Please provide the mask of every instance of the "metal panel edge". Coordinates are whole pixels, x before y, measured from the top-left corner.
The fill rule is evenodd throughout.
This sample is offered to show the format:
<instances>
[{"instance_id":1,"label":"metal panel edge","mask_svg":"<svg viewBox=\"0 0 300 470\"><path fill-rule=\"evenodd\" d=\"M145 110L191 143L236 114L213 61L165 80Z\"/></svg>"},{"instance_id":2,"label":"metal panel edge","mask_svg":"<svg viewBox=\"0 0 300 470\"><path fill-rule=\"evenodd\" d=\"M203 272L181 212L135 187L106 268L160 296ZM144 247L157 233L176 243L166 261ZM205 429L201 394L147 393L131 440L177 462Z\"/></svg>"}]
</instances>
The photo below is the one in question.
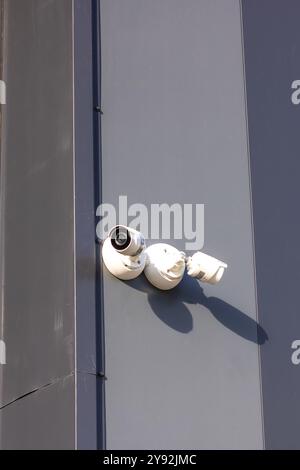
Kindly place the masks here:
<instances>
[{"instance_id":1,"label":"metal panel edge","mask_svg":"<svg viewBox=\"0 0 300 470\"><path fill-rule=\"evenodd\" d=\"M95 241L95 216L100 197L100 115L95 108L98 100L98 90L100 90L100 77L97 69L100 60L99 23L97 19L99 9L98 2L93 0L73 0L74 39L74 136L75 140L74 171L75 239L76 327L76 449L95 449L104 447L104 375L103 332L101 298L101 277L99 261L99 248Z\"/></svg>"}]
</instances>

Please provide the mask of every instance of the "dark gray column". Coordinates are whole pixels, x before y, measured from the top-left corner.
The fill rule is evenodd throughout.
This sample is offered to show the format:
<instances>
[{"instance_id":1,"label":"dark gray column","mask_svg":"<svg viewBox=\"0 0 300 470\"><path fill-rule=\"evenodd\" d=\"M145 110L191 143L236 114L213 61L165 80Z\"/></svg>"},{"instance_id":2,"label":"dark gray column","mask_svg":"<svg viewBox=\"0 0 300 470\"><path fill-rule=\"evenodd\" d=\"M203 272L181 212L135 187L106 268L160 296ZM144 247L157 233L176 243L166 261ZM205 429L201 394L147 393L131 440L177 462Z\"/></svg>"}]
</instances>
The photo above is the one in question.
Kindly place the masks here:
<instances>
[{"instance_id":1,"label":"dark gray column","mask_svg":"<svg viewBox=\"0 0 300 470\"><path fill-rule=\"evenodd\" d=\"M73 105L73 2L69 0L25 0L9 0L5 2L5 32L4 75L7 85L7 104L3 110L4 120L1 172L1 201L2 259L4 274L2 332L7 348L7 364L1 367L2 376L0 421L1 425L1 449L35 448L75 448L75 315L74 292L74 182Z\"/></svg>"}]
</instances>

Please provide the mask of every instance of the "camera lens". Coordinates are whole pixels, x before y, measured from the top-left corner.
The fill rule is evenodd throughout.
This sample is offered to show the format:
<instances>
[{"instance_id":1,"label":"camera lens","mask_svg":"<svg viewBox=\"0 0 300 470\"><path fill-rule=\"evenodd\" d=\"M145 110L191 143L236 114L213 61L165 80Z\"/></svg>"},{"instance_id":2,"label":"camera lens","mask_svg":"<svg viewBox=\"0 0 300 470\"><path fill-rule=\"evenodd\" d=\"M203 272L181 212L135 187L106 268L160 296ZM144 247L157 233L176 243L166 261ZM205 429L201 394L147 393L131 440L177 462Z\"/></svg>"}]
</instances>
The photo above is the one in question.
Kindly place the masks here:
<instances>
[{"instance_id":1,"label":"camera lens","mask_svg":"<svg viewBox=\"0 0 300 470\"><path fill-rule=\"evenodd\" d=\"M126 244L127 240L127 236L125 232L119 231L116 235L115 243L119 246L122 247Z\"/></svg>"},{"instance_id":2,"label":"camera lens","mask_svg":"<svg viewBox=\"0 0 300 470\"><path fill-rule=\"evenodd\" d=\"M114 248L119 251L126 249L129 245L131 241L131 238L129 233L127 229L124 227L117 226L110 236L111 238L111 243Z\"/></svg>"}]
</instances>

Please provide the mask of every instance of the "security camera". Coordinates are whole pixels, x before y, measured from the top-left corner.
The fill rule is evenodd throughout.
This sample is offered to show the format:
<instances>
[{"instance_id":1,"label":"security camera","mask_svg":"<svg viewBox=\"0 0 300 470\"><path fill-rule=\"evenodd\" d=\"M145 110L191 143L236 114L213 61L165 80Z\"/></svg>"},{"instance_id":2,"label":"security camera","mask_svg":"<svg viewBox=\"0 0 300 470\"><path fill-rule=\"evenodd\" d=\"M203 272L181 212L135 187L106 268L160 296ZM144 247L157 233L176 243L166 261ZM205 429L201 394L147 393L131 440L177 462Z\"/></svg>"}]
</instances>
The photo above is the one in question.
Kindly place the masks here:
<instances>
[{"instance_id":1,"label":"security camera","mask_svg":"<svg viewBox=\"0 0 300 470\"><path fill-rule=\"evenodd\" d=\"M105 265L112 275L123 280L129 280L138 277L144 269L146 260L145 250L145 239L141 233L129 227L121 225L116 225L109 233L103 244L102 251L102 257Z\"/></svg>"},{"instance_id":2,"label":"security camera","mask_svg":"<svg viewBox=\"0 0 300 470\"><path fill-rule=\"evenodd\" d=\"M168 290L173 288L179 284L183 277L185 269L185 253L181 252L172 246L167 244L160 243L150 246L145 250L146 258L146 265L144 271L146 277L150 283L159 289L164 290Z\"/></svg>"},{"instance_id":3,"label":"security camera","mask_svg":"<svg viewBox=\"0 0 300 470\"><path fill-rule=\"evenodd\" d=\"M213 284L218 283L221 279L227 266L227 264L213 257L208 255L201 252L197 252L192 256L187 258L186 262L187 266L188 274L189 275L198 279L202 282Z\"/></svg>"},{"instance_id":4,"label":"security camera","mask_svg":"<svg viewBox=\"0 0 300 470\"><path fill-rule=\"evenodd\" d=\"M138 231L122 225L118 225L113 227L109 233L109 237L112 245L115 250L124 255L131 256L136 256L144 250L145 246L145 240L143 235Z\"/></svg>"}]
</instances>

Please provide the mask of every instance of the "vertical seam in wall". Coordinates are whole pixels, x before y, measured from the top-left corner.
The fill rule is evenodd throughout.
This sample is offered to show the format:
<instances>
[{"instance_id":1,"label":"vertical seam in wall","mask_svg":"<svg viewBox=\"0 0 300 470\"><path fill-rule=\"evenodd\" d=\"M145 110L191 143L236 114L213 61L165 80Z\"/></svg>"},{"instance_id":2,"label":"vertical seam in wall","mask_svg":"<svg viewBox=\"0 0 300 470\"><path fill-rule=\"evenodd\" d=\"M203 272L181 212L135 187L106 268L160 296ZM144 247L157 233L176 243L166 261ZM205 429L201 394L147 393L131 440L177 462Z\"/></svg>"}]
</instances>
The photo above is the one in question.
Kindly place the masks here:
<instances>
[{"instance_id":1,"label":"vertical seam in wall","mask_svg":"<svg viewBox=\"0 0 300 470\"><path fill-rule=\"evenodd\" d=\"M3 107L4 105L0 105L1 106L0 113L0 264L1 262L0 271L0 339L5 339L3 338L4 328L4 293L3 289L4 281L4 209L5 187L4 183L5 181L4 175L5 169L3 154L3 139L4 135L3 128ZM3 65L4 61L4 0L0 0L0 36L1 34L0 43L0 79L4 79L4 69Z\"/></svg>"},{"instance_id":2,"label":"vertical seam in wall","mask_svg":"<svg viewBox=\"0 0 300 470\"><path fill-rule=\"evenodd\" d=\"M6 144L6 119L4 119L4 109L7 110L7 104L3 105L0 104L1 108L0 143L0 339L5 342L5 291L4 287L5 283L5 234L5 216L6 210L5 206L6 196ZM1 10L1 22L0 29L1 39L0 43L1 51L1 60L0 79L3 79L7 85L7 43L6 32L8 12L8 6L5 0L1 0L0 4ZM0 372L2 374L0 394L2 396L4 388L3 377L3 367L8 367L2 364ZM0 449L2 445L2 423L0 418ZM6 349L6 356L7 354L7 347Z\"/></svg>"},{"instance_id":3,"label":"vertical seam in wall","mask_svg":"<svg viewBox=\"0 0 300 470\"><path fill-rule=\"evenodd\" d=\"M100 28L100 6L98 0L72 0L73 26L72 30L73 40L73 163L73 200L74 222L74 284L75 358L75 429L76 449L81 448L81 416L83 404L80 391L78 364L79 364L78 347L81 351L81 333L78 329L78 321L82 314L78 304L78 296L81 297L81 289L77 277L77 258L78 254L77 239L80 244L80 238L79 234L81 219L78 209L79 198L85 197L81 190L80 170L83 157L77 149L78 131L78 123L81 119L81 111L78 107L78 80L80 80L80 74L78 70L81 60L79 54L82 54L82 46L80 32L80 12L84 2L89 1L91 9L91 29L88 47L92 47L92 69L87 69L88 78L92 84L92 101L90 110L92 123L92 154L88 157L93 159L93 171L89 189L93 194L93 199L88 209L91 215L94 211L94 219L96 223L96 210L101 198L101 128L100 113L96 112L94 108L100 101ZM95 250L95 268L92 281L95 285L95 319L93 327L96 355L95 373L90 373L95 376L96 399L96 432L97 448L102 449L105 442L105 395L104 391L105 383L103 379L104 373L104 335L102 293L102 281L100 259L101 255L99 243L95 245L96 240L95 223L93 223L93 238L90 242Z\"/></svg>"},{"instance_id":4,"label":"vertical seam in wall","mask_svg":"<svg viewBox=\"0 0 300 470\"><path fill-rule=\"evenodd\" d=\"M5 170L3 151L4 146L3 141L4 132L3 105L0 104L0 147L0 340L5 341L4 336L4 278L5 272L4 270L5 266L4 262L5 258L4 245L5 228L4 225L4 210L5 188L4 184L5 180L4 176ZM0 0L0 53L0 79L4 79L4 65L3 67L4 59L4 27L5 23L4 18L5 11L4 10L4 0ZM3 390L3 369L4 365L0 365L0 402L2 402ZM0 414L0 449L2 449L2 437L3 431L2 418L2 414Z\"/></svg>"},{"instance_id":5,"label":"vertical seam in wall","mask_svg":"<svg viewBox=\"0 0 300 470\"><path fill-rule=\"evenodd\" d=\"M96 297L95 301L96 307L96 319L97 337L100 341L97 341L97 372L100 372L102 376L105 376L105 336L103 294L103 280L101 266L101 260L100 245L96 244L96 286L95 293ZM92 35L93 47L93 94L94 106L100 106L102 109L101 96L101 23L100 0L93 0L92 14L95 16L92 19L92 25L93 31ZM101 113L94 111L93 129L94 167L94 204L95 216L98 205L102 202L102 173L101 169L102 163L102 144L101 121ZM102 421L98 423L98 447L102 449L106 449L106 417L105 394L105 381L101 382L97 387L102 387L102 402L98 404L98 418L100 409L101 406L101 417Z\"/></svg>"},{"instance_id":6,"label":"vertical seam in wall","mask_svg":"<svg viewBox=\"0 0 300 470\"><path fill-rule=\"evenodd\" d=\"M244 92L245 114L247 149L248 174L250 201L251 227L252 247L253 270L254 274L254 290L255 294L256 316L256 320L259 324L259 316L258 301L257 286L256 263L255 238L254 229L253 204L252 191L250 152L249 126L248 117L248 110L247 91L246 72L245 55L244 38L243 17L243 13L242 0L239 0L240 15L241 35L242 56L243 68L243 82ZM262 433L263 446L265 449L265 439L264 416L263 398L262 381L261 356L260 346L257 344L258 358L259 375L260 389L260 407L261 411Z\"/></svg>"},{"instance_id":7,"label":"vertical seam in wall","mask_svg":"<svg viewBox=\"0 0 300 470\"><path fill-rule=\"evenodd\" d=\"M72 78L73 110L73 144L73 242L74 246L73 267L73 274L74 306L74 387L75 411L74 409L75 423L74 435L75 443L75 448L77 451L78 445L77 438L78 434L77 423L77 417L78 413L77 404L77 312L76 289L76 211L75 199L76 189L75 185L76 185L75 177L76 173L75 161L75 150L76 152L75 143L75 30L74 32L75 25L74 4L74 0L72 0L72 56L73 54L72 67L73 67L72 74L73 80Z\"/></svg>"},{"instance_id":8,"label":"vertical seam in wall","mask_svg":"<svg viewBox=\"0 0 300 470\"><path fill-rule=\"evenodd\" d=\"M6 162L4 156L6 144L6 138L5 134L6 122L4 118L4 109L6 109L7 104L1 105L0 138L0 258L1 261L0 272L0 331L1 335L4 335L4 299L5 295L4 290L5 264L5 211L6 189L6 181L5 177L6 169ZM1 17L0 34L2 35L1 40L1 51L0 78L7 82L6 77L5 63L7 62L5 28L7 21L7 6L5 9L5 0L1 0L0 7L1 5Z\"/></svg>"}]
</instances>

